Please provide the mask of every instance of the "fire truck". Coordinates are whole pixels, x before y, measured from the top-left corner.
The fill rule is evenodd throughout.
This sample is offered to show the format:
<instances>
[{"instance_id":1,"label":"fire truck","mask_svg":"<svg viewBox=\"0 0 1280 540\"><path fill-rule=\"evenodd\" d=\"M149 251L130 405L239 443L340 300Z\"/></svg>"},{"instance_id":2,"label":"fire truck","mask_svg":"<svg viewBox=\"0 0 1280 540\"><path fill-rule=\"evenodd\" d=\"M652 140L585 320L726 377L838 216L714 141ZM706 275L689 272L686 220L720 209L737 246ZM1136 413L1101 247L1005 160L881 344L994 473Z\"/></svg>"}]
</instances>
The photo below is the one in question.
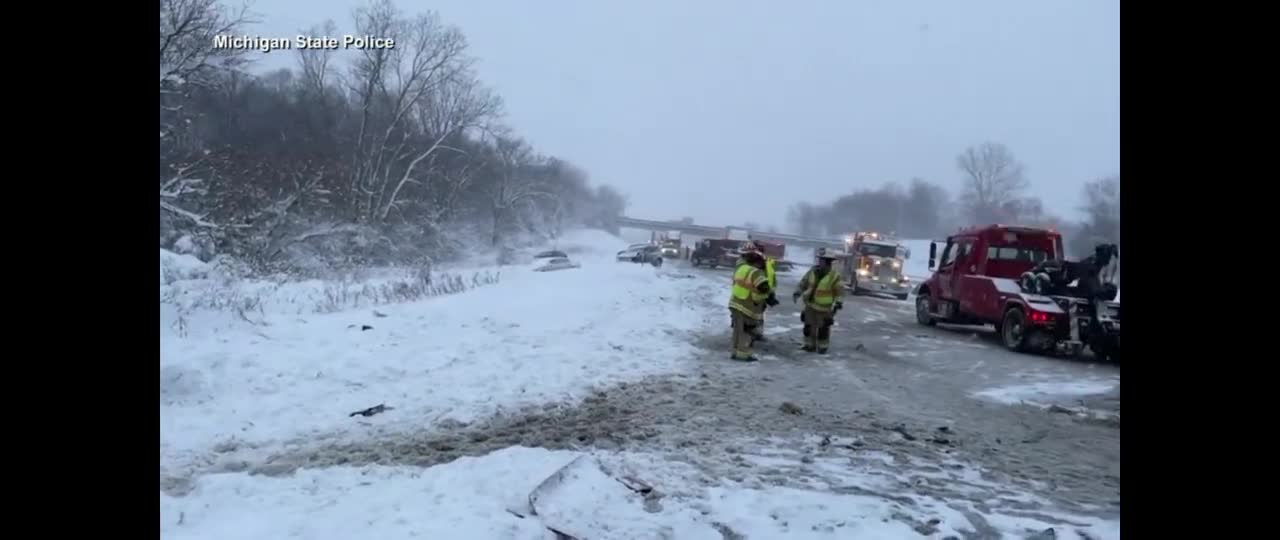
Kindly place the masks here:
<instances>
[{"instance_id":1,"label":"fire truck","mask_svg":"<svg viewBox=\"0 0 1280 540\"><path fill-rule=\"evenodd\" d=\"M655 231L651 233L651 238L650 243L659 247L661 255L665 258L676 259L681 258L682 252L682 235L680 230L673 230L672 231L660 232Z\"/></svg>"},{"instance_id":2,"label":"fire truck","mask_svg":"<svg viewBox=\"0 0 1280 540\"><path fill-rule=\"evenodd\" d=\"M867 293L889 294L900 300L907 300L912 285L903 270L905 261L909 254L904 246L890 236L875 232L856 232L845 237L845 255L842 259L842 274L848 277L849 290L854 294Z\"/></svg>"}]
</instances>

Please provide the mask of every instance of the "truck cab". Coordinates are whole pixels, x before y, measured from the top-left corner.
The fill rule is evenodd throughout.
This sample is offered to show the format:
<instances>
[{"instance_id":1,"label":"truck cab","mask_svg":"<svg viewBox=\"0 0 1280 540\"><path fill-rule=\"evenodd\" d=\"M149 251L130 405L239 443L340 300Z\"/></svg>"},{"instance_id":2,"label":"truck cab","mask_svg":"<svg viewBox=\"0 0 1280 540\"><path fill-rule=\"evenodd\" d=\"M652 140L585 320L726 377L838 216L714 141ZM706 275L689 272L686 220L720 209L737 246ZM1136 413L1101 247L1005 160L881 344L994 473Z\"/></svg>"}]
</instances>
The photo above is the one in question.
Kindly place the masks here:
<instances>
[{"instance_id":1,"label":"truck cab","mask_svg":"<svg viewBox=\"0 0 1280 540\"><path fill-rule=\"evenodd\" d=\"M651 232L651 243L659 247L661 255L666 258L676 259L681 258L682 252L682 240L681 231L675 230L663 232Z\"/></svg>"},{"instance_id":2,"label":"truck cab","mask_svg":"<svg viewBox=\"0 0 1280 540\"><path fill-rule=\"evenodd\" d=\"M1002 225L992 225L960 231L946 239L940 254L937 242L930 246L929 267L934 273L917 288L916 315L919 323L929 325L937 323L992 325L1001 333L1006 346L1012 350L1051 349L1060 345L1079 346L1087 340L1077 326L1091 320L1080 311L1081 304L1091 300L1043 295L1026 291L1020 283L1024 276L1046 260L1064 260L1062 235L1052 230ZM1099 317L1115 318L1115 355L1118 360L1119 303L1109 302Z\"/></svg>"},{"instance_id":3,"label":"truck cab","mask_svg":"<svg viewBox=\"0 0 1280 540\"><path fill-rule=\"evenodd\" d=\"M695 267L704 266L715 268L722 266L733 268L739 256L737 252L743 242L738 240L728 239L704 239L696 244L690 256L691 265Z\"/></svg>"},{"instance_id":4,"label":"truck cab","mask_svg":"<svg viewBox=\"0 0 1280 540\"><path fill-rule=\"evenodd\" d=\"M890 294L900 300L907 300L910 290L910 280L904 273L905 260L908 256L907 249L896 240L876 232L859 232L847 236L845 242L846 255L842 258L842 273L848 280L850 289L853 294L868 293L877 293Z\"/></svg>"},{"instance_id":5,"label":"truck cab","mask_svg":"<svg viewBox=\"0 0 1280 540\"><path fill-rule=\"evenodd\" d=\"M994 280L1006 280L1014 286L1022 274L1045 260L1062 258L1062 236L1058 233L1048 230L998 225L965 230L947 238L939 258L937 242L930 246L929 268L935 273L920 286L921 295L932 305L927 306L942 319L970 320L975 324L999 322L1003 310L998 299L998 287L993 287Z\"/></svg>"}]
</instances>

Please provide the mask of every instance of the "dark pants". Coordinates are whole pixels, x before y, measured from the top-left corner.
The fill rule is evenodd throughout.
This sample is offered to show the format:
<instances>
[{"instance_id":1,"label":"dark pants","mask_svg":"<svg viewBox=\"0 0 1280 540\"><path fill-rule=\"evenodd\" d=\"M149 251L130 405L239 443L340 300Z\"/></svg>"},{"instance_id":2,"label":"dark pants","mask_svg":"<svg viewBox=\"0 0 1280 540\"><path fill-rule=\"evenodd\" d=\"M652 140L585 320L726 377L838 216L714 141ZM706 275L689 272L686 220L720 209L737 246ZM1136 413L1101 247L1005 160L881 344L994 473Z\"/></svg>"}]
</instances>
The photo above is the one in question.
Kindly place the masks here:
<instances>
[{"instance_id":1,"label":"dark pants","mask_svg":"<svg viewBox=\"0 0 1280 540\"><path fill-rule=\"evenodd\" d=\"M834 322L832 313L819 310L807 306L802 313L803 331L806 346L820 350L825 350L829 347L830 329Z\"/></svg>"}]
</instances>

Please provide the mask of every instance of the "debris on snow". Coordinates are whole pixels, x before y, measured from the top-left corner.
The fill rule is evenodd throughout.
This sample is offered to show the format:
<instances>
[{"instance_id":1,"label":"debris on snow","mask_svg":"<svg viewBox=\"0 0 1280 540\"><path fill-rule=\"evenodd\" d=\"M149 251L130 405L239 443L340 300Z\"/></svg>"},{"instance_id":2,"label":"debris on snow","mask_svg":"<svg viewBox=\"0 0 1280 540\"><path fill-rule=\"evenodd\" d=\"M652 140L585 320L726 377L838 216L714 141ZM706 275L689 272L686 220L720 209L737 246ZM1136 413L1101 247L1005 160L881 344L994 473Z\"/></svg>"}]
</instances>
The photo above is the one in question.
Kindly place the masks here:
<instances>
[{"instance_id":1,"label":"debris on snow","mask_svg":"<svg viewBox=\"0 0 1280 540\"><path fill-rule=\"evenodd\" d=\"M784 402L780 405L779 409L782 413L792 415L803 415L803 409L797 405L791 402Z\"/></svg>"},{"instance_id":2,"label":"debris on snow","mask_svg":"<svg viewBox=\"0 0 1280 540\"><path fill-rule=\"evenodd\" d=\"M350 413L348 417L354 417L356 416L369 417L395 408L389 407L384 404L381 404L361 410Z\"/></svg>"},{"instance_id":3,"label":"debris on snow","mask_svg":"<svg viewBox=\"0 0 1280 540\"><path fill-rule=\"evenodd\" d=\"M1055 540L1057 537L1056 532L1054 528L1050 527L1027 537L1026 536L1026 540Z\"/></svg>"}]
</instances>

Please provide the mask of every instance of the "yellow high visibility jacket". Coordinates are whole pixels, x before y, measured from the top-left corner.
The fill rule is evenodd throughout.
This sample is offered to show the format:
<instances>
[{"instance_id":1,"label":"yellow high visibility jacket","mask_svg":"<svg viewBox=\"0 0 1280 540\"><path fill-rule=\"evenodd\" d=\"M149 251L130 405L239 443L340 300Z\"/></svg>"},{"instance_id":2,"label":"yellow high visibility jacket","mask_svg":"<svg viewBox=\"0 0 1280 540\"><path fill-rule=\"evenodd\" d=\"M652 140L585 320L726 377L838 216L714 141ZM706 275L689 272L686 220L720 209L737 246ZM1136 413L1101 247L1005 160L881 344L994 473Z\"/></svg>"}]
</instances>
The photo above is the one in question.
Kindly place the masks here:
<instances>
[{"instance_id":1,"label":"yellow high visibility jacket","mask_svg":"<svg viewBox=\"0 0 1280 540\"><path fill-rule=\"evenodd\" d=\"M775 268L776 260L771 257L766 259L766 275L770 290L773 291L776 289L776 272Z\"/></svg>"},{"instance_id":2,"label":"yellow high visibility jacket","mask_svg":"<svg viewBox=\"0 0 1280 540\"><path fill-rule=\"evenodd\" d=\"M758 320L763 318L764 305L769 293L759 293L760 286L768 282L765 273L752 265L743 263L739 265L735 271L731 296L729 300L729 308L749 317Z\"/></svg>"},{"instance_id":3,"label":"yellow high visibility jacket","mask_svg":"<svg viewBox=\"0 0 1280 540\"><path fill-rule=\"evenodd\" d=\"M815 268L811 268L802 278L796 291L801 293L805 300L806 306L814 310L826 312L831 311L836 300L840 299L843 294L843 287L840 273L833 268L828 271L821 280L816 279Z\"/></svg>"}]
</instances>

